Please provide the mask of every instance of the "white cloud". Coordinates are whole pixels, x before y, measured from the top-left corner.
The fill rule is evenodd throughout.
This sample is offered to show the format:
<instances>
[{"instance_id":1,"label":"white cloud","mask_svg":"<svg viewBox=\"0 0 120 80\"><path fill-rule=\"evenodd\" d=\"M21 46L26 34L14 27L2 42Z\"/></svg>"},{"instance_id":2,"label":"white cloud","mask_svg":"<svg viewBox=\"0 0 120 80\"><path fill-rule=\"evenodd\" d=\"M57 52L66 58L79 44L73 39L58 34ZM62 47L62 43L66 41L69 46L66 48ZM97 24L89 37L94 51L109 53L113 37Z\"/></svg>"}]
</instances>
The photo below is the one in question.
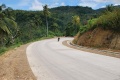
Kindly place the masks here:
<instances>
[{"instance_id":1,"label":"white cloud","mask_svg":"<svg viewBox=\"0 0 120 80\"><path fill-rule=\"evenodd\" d=\"M43 10L43 5L45 5L37 0L33 0L35 1L33 2L31 7L28 9L33 10Z\"/></svg>"},{"instance_id":2,"label":"white cloud","mask_svg":"<svg viewBox=\"0 0 120 80\"><path fill-rule=\"evenodd\" d=\"M92 0L94 2L101 3L105 3L111 0Z\"/></svg>"},{"instance_id":3,"label":"white cloud","mask_svg":"<svg viewBox=\"0 0 120 80\"><path fill-rule=\"evenodd\" d=\"M68 5L66 2L66 0L48 0L50 1L43 0L45 1L41 0L18 0L18 4L16 4L12 5L14 4L10 5L10 4L6 6L14 7L12 8L19 9L17 8L22 9L28 9L29 8L31 10L43 10L43 5L48 4L48 8L51 8L61 6L65 6L67 4ZM114 4L115 5L120 5L120 0L79 0L80 3L76 4L77 5L84 6L88 6L94 8L92 9L96 9L100 7L108 5L110 3ZM76 2L75 1L77 0L68 0L68 4L69 3L72 1Z\"/></svg>"},{"instance_id":4,"label":"white cloud","mask_svg":"<svg viewBox=\"0 0 120 80\"><path fill-rule=\"evenodd\" d=\"M63 2L62 1L61 6L65 6L65 3Z\"/></svg>"},{"instance_id":5,"label":"white cloud","mask_svg":"<svg viewBox=\"0 0 120 80\"><path fill-rule=\"evenodd\" d=\"M106 6L101 4L103 4L110 3L108 2L115 4L113 5L117 5L120 4L120 0L80 0L80 3L77 5L84 6L88 6L93 8L94 9L98 8L100 5L102 6ZM41 0L21 0L19 4L20 7L30 6L30 5L32 6L28 8L31 10L43 10L43 6L44 4L39 1ZM51 8L61 6L65 6L65 2L58 2L61 0L52 0L51 2L53 3L48 4L48 8ZM49 1L48 0L48 2L49 2ZM98 5L99 5L99 6L98 7Z\"/></svg>"},{"instance_id":6,"label":"white cloud","mask_svg":"<svg viewBox=\"0 0 120 80\"><path fill-rule=\"evenodd\" d=\"M55 3L47 6L50 8L61 6L65 6L65 3L64 2L60 3L57 2Z\"/></svg>"},{"instance_id":7,"label":"white cloud","mask_svg":"<svg viewBox=\"0 0 120 80\"><path fill-rule=\"evenodd\" d=\"M99 3L105 3L110 1L108 0L80 0L80 3L85 3L83 4L88 3L86 4L90 3L94 4Z\"/></svg>"},{"instance_id":8,"label":"white cloud","mask_svg":"<svg viewBox=\"0 0 120 80\"><path fill-rule=\"evenodd\" d=\"M120 4L120 0L81 0L84 1L90 1L100 3L112 2L118 4Z\"/></svg>"},{"instance_id":9,"label":"white cloud","mask_svg":"<svg viewBox=\"0 0 120 80\"><path fill-rule=\"evenodd\" d=\"M43 5L46 5L37 0L35 0L32 2L32 6L28 9L33 10L43 10ZM57 7L61 5L65 5L66 4L62 3L61 4L57 2L56 2L52 4L46 4L48 5L48 9L49 8Z\"/></svg>"},{"instance_id":10,"label":"white cloud","mask_svg":"<svg viewBox=\"0 0 120 80\"><path fill-rule=\"evenodd\" d=\"M120 0L111 0L116 4L120 4Z\"/></svg>"},{"instance_id":11,"label":"white cloud","mask_svg":"<svg viewBox=\"0 0 120 80\"><path fill-rule=\"evenodd\" d=\"M113 3L115 5L119 5L120 4L120 0L80 0L80 1L79 5L82 6L88 6L93 8L94 9L98 8L100 6L103 8L104 7L110 3ZM106 4L106 5L105 6L105 4Z\"/></svg>"},{"instance_id":12,"label":"white cloud","mask_svg":"<svg viewBox=\"0 0 120 80\"><path fill-rule=\"evenodd\" d=\"M116 6L120 5L120 4L113 4Z\"/></svg>"},{"instance_id":13,"label":"white cloud","mask_svg":"<svg viewBox=\"0 0 120 80\"><path fill-rule=\"evenodd\" d=\"M51 8L59 6L59 3L56 2L56 3L49 5L48 4L48 8Z\"/></svg>"}]
</instances>

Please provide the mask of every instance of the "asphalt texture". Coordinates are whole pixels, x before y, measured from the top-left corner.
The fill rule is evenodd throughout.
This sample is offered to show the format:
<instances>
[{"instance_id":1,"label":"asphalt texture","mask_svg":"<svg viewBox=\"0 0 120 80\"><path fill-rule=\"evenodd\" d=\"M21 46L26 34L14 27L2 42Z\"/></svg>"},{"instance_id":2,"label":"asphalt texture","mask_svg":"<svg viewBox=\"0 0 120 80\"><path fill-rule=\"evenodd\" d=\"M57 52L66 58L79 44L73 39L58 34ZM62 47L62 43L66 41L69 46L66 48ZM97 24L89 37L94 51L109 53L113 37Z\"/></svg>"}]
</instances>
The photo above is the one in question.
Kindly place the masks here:
<instances>
[{"instance_id":1,"label":"asphalt texture","mask_svg":"<svg viewBox=\"0 0 120 80\"><path fill-rule=\"evenodd\" d=\"M82 51L67 47L62 44L63 41L67 40L71 40L74 38L60 38L60 41L58 42L57 38L53 38L55 39L51 39L40 41L38 41L33 43L28 46L26 52L29 63L32 70L37 79L38 80L120 80L120 59L118 58L111 57L97 54L88 52Z\"/></svg>"}]
</instances>

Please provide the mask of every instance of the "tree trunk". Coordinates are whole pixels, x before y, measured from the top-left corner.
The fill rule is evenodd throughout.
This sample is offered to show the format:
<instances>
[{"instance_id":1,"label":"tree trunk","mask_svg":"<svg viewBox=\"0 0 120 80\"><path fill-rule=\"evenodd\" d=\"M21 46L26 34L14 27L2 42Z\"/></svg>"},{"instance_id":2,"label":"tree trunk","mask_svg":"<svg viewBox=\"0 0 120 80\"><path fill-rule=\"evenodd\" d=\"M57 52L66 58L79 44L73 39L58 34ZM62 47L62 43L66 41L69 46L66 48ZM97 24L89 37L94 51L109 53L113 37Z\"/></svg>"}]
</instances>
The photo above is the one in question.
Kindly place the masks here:
<instances>
[{"instance_id":1,"label":"tree trunk","mask_svg":"<svg viewBox=\"0 0 120 80\"><path fill-rule=\"evenodd\" d=\"M48 37L48 24L47 15L46 18L46 25L47 29L46 27L47 31L46 29L47 32L46 37Z\"/></svg>"}]
</instances>

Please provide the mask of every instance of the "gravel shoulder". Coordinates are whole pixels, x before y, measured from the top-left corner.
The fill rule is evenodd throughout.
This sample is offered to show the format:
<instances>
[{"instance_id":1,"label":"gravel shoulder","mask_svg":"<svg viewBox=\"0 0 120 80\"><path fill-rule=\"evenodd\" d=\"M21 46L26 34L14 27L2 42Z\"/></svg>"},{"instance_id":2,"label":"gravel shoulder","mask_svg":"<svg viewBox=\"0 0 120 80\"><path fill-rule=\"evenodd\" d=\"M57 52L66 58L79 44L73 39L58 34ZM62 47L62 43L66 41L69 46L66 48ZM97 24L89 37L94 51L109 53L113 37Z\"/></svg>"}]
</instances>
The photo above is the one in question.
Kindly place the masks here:
<instances>
[{"instance_id":1,"label":"gravel shoulder","mask_svg":"<svg viewBox=\"0 0 120 80\"><path fill-rule=\"evenodd\" d=\"M79 50L90 52L92 53L104 55L113 57L120 58L120 50L107 49L103 48L92 48L88 47L80 46L73 44L69 41L64 41L62 42L64 46L65 44L65 46L73 48Z\"/></svg>"},{"instance_id":2,"label":"gravel shoulder","mask_svg":"<svg viewBox=\"0 0 120 80\"><path fill-rule=\"evenodd\" d=\"M35 76L34 76L30 67L29 68L29 64L27 60L26 53L26 49L29 44L25 44L27 45L21 45L20 47L7 51L4 55L0 56L0 80L36 80Z\"/></svg>"}]
</instances>

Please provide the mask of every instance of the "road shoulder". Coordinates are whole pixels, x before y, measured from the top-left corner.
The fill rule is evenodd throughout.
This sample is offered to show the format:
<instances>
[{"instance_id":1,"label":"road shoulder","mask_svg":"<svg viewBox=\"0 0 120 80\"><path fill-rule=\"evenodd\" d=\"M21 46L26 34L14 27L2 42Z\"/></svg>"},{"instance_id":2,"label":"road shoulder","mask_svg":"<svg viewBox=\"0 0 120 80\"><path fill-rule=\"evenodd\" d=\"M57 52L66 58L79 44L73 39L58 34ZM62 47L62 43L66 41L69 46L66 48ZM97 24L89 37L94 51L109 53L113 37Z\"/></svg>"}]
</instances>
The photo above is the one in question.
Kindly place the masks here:
<instances>
[{"instance_id":1,"label":"road shoulder","mask_svg":"<svg viewBox=\"0 0 120 80\"><path fill-rule=\"evenodd\" d=\"M35 74L33 74L28 62L26 55L26 49L29 44L25 44L27 45L23 45L19 47L12 50L7 51L4 55L0 56L0 80L36 80L35 76L33 75Z\"/></svg>"},{"instance_id":2,"label":"road shoulder","mask_svg":"<svg viewBox=\"0 0 120 80\"><path fill-rule=\"evenodd\" d=\"M120 50L118 50L106 49L92 48L88 47L80 46L72 44L71 44L69 40L65 41L63 41L62 44L68 47L73 48L79 50L85 51L98 54L109 56L113 57L120 58Z\"/></svg>"}]
</instances>

